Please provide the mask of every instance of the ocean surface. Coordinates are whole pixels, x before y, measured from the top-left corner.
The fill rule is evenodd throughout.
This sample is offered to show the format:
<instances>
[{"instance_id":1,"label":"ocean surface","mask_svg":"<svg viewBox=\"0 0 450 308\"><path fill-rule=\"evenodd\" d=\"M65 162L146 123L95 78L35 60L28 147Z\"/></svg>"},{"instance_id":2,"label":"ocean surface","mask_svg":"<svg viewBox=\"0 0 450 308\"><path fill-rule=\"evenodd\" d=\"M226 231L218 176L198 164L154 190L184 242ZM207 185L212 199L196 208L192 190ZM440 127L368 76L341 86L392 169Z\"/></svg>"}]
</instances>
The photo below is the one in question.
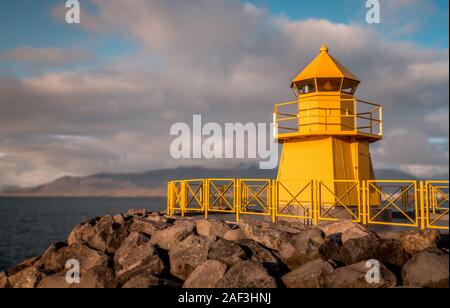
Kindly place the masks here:
<instances>
[{"instance_id":1,"label":"ocean surface","mask_svg":"<svg viewBox=\"0 0 450 308\"><path fill-rule=\"evenodd\" d=\"M145 208L151 211L165 210L166 202L164 198L0 198L0 272L5 270L28 258L41 255L49 245L56 242L65 241L71 230L81 222L87 219L108 214L112 215L125 212L130 208L141 209Z\"/></svg>"}]
</instances>

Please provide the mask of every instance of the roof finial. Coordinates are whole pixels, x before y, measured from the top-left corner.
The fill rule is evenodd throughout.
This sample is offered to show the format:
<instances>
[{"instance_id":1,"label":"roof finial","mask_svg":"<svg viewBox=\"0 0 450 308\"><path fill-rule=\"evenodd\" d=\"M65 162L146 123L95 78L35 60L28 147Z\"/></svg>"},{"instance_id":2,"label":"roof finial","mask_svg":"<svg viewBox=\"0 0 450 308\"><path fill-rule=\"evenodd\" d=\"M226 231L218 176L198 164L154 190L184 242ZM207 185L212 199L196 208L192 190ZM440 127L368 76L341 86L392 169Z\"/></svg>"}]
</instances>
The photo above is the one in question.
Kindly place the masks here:
<instances>
[{"instance_id":1,"label":"roof finial","mask_svg":"<svg viewBox=\"0 0 450 308\"><path fill-rule=\"evenodd\" d=\"M324 52L328 53L329 49L328 49L327 45L323 45L320 50L320 52Z\"/></svg>"}]
</instances>

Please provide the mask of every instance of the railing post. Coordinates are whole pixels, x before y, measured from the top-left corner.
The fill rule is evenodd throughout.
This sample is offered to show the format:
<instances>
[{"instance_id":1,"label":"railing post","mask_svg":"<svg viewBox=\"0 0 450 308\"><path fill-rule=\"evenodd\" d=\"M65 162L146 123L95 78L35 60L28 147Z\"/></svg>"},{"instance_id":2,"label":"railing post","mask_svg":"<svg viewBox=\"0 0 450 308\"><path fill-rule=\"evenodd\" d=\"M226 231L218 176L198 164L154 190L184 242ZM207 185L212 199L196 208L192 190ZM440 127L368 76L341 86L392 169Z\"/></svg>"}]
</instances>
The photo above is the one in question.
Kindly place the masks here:
<instances>
[{"instance_id":1,"label":"railing post","mask_svg":"<svg viewBox=\"0 0 450 308\"><path fill-rule=\"evenodd\" d=\"M171 213L171 190L172 182L168 182L167 189L167 207L166 211L168 216L172 216Z\"/></svg>"},{"instance_id":2,"label":"railing post","mask_svg":"<svg viewBox=\"0 0 450 308\"><path fill-rule=\"evenodd\" d=\"M234 180L234 189L235 197L234 204L235 208L236 222L239 222L240 220L240 215L241 199L242 195L241 194L241 180Z\"/></svg>"},{"instance_id":3,"label":"railing post","mask_svg":"<svg viewBox=\"0 0 450 308\"><path fill-rule=\"evenodd\" d=\"M429 212L425 210L425 203L427 203L424 198L429 199L425 197L425 194L427 194L426 189L424 186L424 182L422 181L420 181L419 188L419 195L420 202L419 200L420 212L420 217L419 219L420 223L420 227L422 230L426 229L426 222L427 218L425 214L427 212Z\"/></svg>"},{"instance_id":4,"label":"railing post","mask_svg":"<svg viewBox=\"0 0 450 308\"><path fill-rule=\"evenodd\" d=\"M272 221L274 224L277 220L277 213L278 201L276 198L276 185L275 180L269 180L270 196L271 202L270 200L271 208Z\"/></svg>"},{"instance_id":5,"label":"railing post","mask_svg":"<svg viewBox=\"0 0 450 308\"><path fill-rule=\"evenodd\" d=\"M187 185L186 181L181 181L180 186L181 184L180 190L181 188L181 205L180 203L181 211L181 217L184 218L185 216L186 206L187 200L187 196L186 185Z\"/></svg>"},{"instance_id":6,"label":"railing post","mask_svg":"<svg viewBox=\"0 0 450 308\"><path fill-rule=\"evenodd\" d=\"M361 196L362 208L362 221L363 225L367 225L368 223L368 214L367 216L368 210L368 204L367 200L368 182L363 180L361 182L361 187L360 192Z\"/></svg>"},{"instance_id":7,"label":"railing post","mask_svg":"<svg viewBox=\"0 0 450 308\"><path fill-rule=\"evenodd\" d=\"M311 204L312 211L313 225L316 226L318 225L319 219L319 206L320 208L319 199L319 194L318 189L319 189L317 180L311 180L312 198L312 206Z\"/></svg>"},{"instance_id":8,"label":"railing post","mask_svg":"<svg viewBox=\"0 0 450 308\"><path fill-rule=\"evenodd\" d=\"M205 216L205 219L208 219L208 214L209 204L208 200L209 190L207 190L208 186L208 180L204 179L202 183L203 187L202 196L203 207Z\"/></svg>"},{"instance_id":9,"label":"railing post","mask_svg":"<svg viewBox=\"0 0 450 308\"><path fill-rule=\"evenodd\" d=\"M379 114L380 121L380 136L383 136L383 108L382 106L378 107L381 109L379 109L380 115Z\"/></svg>"}]
</instances>

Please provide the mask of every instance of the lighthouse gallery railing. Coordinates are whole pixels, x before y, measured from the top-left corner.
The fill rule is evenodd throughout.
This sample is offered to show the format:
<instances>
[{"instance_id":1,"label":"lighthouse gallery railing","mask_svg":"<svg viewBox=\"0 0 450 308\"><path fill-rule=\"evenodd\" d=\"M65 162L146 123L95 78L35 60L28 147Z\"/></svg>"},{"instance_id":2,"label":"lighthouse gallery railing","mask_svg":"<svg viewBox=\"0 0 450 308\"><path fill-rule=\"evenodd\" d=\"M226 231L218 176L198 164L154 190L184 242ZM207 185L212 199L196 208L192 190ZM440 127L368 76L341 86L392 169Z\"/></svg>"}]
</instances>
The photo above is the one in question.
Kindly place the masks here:
<instances>
[{"instance_id":1,"label":"lighthouse gallery railing","mask_svg":"<svg viewBox=\"0 0 450 308\"><path fill-rule=\"evenodd\" d=\"M381 105L357 99L340 99L341 107L337 108L325 108L317 106L317 102L327 103L327 100L323 99L312 98L301 101L288 102L275 105L274 110L274 123L278 129L279 134L300 133L310 134L316 131L324 133L361 133L374 136L380 139L383 135L383 108ZM344 108L343 105L349 105L353 108ZM321 125L321 130L316 128ZM331 100L328 102L336 102ZM339 128L335 128L338 124Z\"/></svg>"}]
</instances>

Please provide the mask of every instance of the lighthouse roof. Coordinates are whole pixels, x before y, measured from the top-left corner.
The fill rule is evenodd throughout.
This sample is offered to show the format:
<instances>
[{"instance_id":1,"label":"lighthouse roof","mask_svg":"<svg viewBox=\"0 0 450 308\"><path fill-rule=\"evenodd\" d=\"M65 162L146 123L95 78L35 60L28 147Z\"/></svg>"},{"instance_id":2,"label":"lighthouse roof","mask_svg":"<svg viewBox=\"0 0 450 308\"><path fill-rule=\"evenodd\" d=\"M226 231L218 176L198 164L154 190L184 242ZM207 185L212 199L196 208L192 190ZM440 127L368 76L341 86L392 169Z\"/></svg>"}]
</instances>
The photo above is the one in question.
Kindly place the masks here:
<instances>
[{"instance_id":1,"label":"lighthouse roof","mask_svg":"<svg viewBox=\"0 0 450 308\"><path fill-rule=\"evenodd\" d=\"M359 82L360 80L352 73L341 64L334 58L330 55L328 47L325 44L320 50L320 54L293 80L292 85L296 82L313 78L346 78L354 80Z\"/></svg>"}]
</instances>

